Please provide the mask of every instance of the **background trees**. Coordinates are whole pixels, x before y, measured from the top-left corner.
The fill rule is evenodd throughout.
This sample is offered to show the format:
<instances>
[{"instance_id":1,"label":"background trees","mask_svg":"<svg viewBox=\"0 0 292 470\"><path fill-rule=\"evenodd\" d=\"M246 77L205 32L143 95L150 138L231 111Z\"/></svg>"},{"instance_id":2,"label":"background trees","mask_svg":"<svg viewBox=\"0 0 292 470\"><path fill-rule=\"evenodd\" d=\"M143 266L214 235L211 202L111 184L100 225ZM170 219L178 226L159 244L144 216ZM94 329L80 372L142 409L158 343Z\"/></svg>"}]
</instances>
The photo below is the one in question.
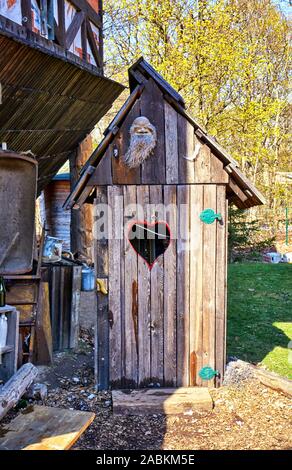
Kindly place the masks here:
<instances>
[{"instance_id":1,"label":"background trees","mask_svg":"<svg viewBox=\"0 0 292 470\"><path fill-rule=\"evenodd\" d=\"M289 60L288 21L285 15L289 2L276 2L269 0L118 0L106 0L104 4L105 12L105 46L106 74L127 84L126 70L141 54L183 95L190 113L200 120L207 130L219 140L239 162L249 177L266 195L271 221L275 221L282 212L281 206L292 206L292 197L287 187L278 181L277 172L289 170L289 120L291 116L291 106L288 102L288 80Z\"/></svg>"}]
</instances>

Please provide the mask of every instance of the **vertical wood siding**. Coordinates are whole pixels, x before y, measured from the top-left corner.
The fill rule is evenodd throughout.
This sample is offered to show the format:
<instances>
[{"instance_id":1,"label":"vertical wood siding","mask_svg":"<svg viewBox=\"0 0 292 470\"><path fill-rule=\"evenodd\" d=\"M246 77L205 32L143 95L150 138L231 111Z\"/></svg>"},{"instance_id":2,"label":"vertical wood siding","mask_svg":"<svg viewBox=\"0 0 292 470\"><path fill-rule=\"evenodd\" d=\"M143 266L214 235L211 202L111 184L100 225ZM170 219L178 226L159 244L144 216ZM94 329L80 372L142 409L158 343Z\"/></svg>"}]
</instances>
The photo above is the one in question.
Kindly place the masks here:
<instances>
[{"instance_id":1,"label":"vertical wood siding","mask_svg":"<svg viewBox=\"0 0 292 470\"><path fill-rule=\"evenodd\" d=\"M202 367L208 365L218 370L222 376L224 371L226 323L226 242L227 218L225 196L225 185L206 185L149 185L112 186L100 192L98 200L108 200L112 211L112 237L107 243L100 241L96 243L96 256L103 256L106 261L97 263L97 277L108 277L109 284L108 305L105 296L100 297L98 331L99 382L106 383L107 377L105 366L109 360L109 382L112 387L141 387L156 384L163 386L185 386L204 385L213 386L214 380L203 382L198 375ZM165 253L158 258L151 270L129 243L128 234L131 224L138 220L146 220L150 223L156 220L168 222L173 240ZM208 225L200 221L200 213L207 208L212 208L222 214L223 221ZM136 203L142 205L142 213L138 212ZM221 379L217 378L216 385L220 384ZM150 206L147 214L146 207L149 202Z\"/></svg>"}]
</instances>

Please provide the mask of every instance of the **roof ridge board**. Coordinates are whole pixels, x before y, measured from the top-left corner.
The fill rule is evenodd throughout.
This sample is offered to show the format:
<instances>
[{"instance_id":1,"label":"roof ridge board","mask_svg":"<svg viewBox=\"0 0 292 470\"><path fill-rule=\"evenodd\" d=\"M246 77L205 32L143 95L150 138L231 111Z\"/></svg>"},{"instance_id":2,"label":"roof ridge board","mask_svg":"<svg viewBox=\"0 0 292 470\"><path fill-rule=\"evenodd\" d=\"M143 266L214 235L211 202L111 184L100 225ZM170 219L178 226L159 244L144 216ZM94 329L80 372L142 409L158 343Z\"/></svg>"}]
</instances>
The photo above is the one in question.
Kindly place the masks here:
<instances>
[{"instance_id":1,"label":"roof ridge board","mask_svg":"<svg viewBox=\"0 0 292 470\"><path fill-rule=\"evenodd\" d=\"M139 78L135 75L135 71L140 71L143 75L143 72L147 74L167 93L174 99L184 107L185 107L185 102L182 96L164 79L162 75L153 68L151 64L149 64L142 56L128 69L129 80L131 83L131 76L140 84Z\"/></svg>"}]
</instances>

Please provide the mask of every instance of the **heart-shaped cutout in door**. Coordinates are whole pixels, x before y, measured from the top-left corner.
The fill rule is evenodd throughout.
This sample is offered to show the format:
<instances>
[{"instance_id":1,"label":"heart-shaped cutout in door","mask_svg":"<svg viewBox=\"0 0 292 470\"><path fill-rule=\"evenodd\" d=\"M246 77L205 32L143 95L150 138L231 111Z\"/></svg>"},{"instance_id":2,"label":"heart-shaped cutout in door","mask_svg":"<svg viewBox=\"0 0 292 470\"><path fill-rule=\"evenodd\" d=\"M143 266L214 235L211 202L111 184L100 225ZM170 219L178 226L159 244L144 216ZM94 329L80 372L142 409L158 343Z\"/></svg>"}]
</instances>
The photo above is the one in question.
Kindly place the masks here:
<instances>
[{"instance_id":1,"label":"heart-shaped cutout in door","mask_svg":"<svg viewBox=\"0 0 292 470\"><path fill-rule=\"evenodd\" d=\"M171 241L171 234L170 229L167 223L162 221L158 221L154 223L148 223L145 221L141 222L137 221L131 225L128 235L128 238L133 248L145 261L151 269L158 257L165 253Z\"/></svg>"}]
</instances>

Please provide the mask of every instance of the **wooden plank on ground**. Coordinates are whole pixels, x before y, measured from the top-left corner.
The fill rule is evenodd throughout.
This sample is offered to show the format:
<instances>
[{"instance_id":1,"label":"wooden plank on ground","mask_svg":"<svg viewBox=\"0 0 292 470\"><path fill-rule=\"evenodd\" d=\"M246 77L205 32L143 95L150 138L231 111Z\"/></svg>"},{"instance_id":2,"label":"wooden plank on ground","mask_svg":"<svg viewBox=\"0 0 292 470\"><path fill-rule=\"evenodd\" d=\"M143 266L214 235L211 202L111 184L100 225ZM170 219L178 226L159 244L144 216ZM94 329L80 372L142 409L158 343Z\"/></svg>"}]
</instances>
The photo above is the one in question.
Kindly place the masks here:
<instances>
[{"instance_id":1,"label":"wooden plank on ground","mask_svg":"<svg viewBox=\"0 0 292 470\"><path fill-rule=\"evenodd\" d=\"M136 185L124 186L123 193L124 191L124 251L125 255L124 262L124 273L125 277L124 288L124 305L125 327L124 336L125 334L125 354L124 358L125 384L127 388L135 388L138 383L138 273L137 269L138 267L137 254L129 241L128 234L132 224L137 219L136 208Z\"/></svg>"},{"instance_id":2,"label":"wooden plank on ground","mask_svg":"<svg viewBox=\"0 0 292 470\"><path fill-rule=\"evenodd\" d=\"M189 362L190 346L189 342L190 336L190 314L189 310L190 300L190 287L189 283L190 263L190 210L190 190L189 186L177 186L177 193L178 216L177 231L178 236L177 241L177 386L189 386Z\"/></svg>"},{"instance_id":3,"label":"wooden plank on ground","mask_svg":"<svg viewBox=\"0 0 292 470\"><path fill-rule=\"evenodd\" d=\"M173 184L178 183L178 132L177 123L178 117L177 113L173 107L165 101L164 103L165 121L165 147L166 169L166 184Z\"/></svg>"},{"instance_id":4,"label":"wooden plank on ground","mask_svg":"<svg viewBox=\"0 0 292 470\"><path fill-rule=\"evenodd\" d=\"M112 219L110 224L109 239L109 296L109 316L110 332L109 336L110 364L110 382L113 387L120 386L122 375L122 359L121 355L122 349L122 323L121 300L121 243L123 239L123 208L122 187L116 186L108 187L108 202L112 212Z\"/></svg>"},{"instance_id":5,"label":"wooden plank on ground","mask_svg":"<svg viewBox=\"0 0 292 470\"><path fill-rule=\"evenodd\" d=\"M216 331L215 310L216 288L216 241L217 219L213 224L205 224L201 222L203 226L203 366L209 366L215 369L215 339ZM216 185L204 185L204 209L210 208L211 209L216 210L217 206L217 200ZM211 387L214 386L214 379L204 383Z\"/></svg>"},{"instance_id":6,"label":"wooden plank on ground","mask_svg":"<svg viewBox=\"0 0 292 470\"><path fill-rule=\"evenodd\" d=\"M91 423L95 417L94 413L35 405L28 409L24 413L19 415L7 425L1 433L0 444L0 450L69 450L72 446Z\"/></svg>"},{"instance_id":7,"label":"wooden plank on ground","mask_svg":"<svg viewBox=\"0 0 292 470\"><path fill-rule=\"evenodd\" d=\"M138 359L139 381L139 386L142 387L149 386L151 373L151 310L150 302L151 292L151 272L146 262L138 255ZM150 202L149 187L145 185L137 187L138 220L151 222L150 216L147 212L147 208Z\"/></svg>"},{"instance_id":8,"label":"wooden plank on ground","mask_svg":"<svg viewBox=\"0 0 292 470\"><path fill-rule=\"evenodd\" d=\"M126 390L119 390L113 391L113 410L114 414L131 415L141 415L157 413L162 413L166 415L180 414L187 413L191 411L211 411L213 407L213 402L208 389L204 387L189 387L176 389L170 388L152 389L136 390L132 391Z\"/></svg>"},{"instance_id":9,"label":"wooden plank on ground","mask_svg":"<svg viewBox=\"0 0 292 470\"><path fill-rule=\"evenodd\" d=\"M176 337L176 311L177 313L176 296L177 289L176 282L176 268L177 222L176 185L169 185L164 187L165 220L170 227L171 235L171 242L164 254L164 386L171 387L176 387L176 361L177 355L176 344L177 346Z\"/></svg>"},{"instance_id":10,"label":"wooden plank on ground","mask_svg":"<svg viewBox=\"0 0 292 470\"><path fill-rule=\"evenodd\" d=\"M163 384L164 378L164 357L163 353L164 331L163 319L164 309L164 254L158 257L151 270L151 377L154 383ZM165 216L163 200L162 187L159 185L150 186L150 193L151 215L152 221L163 221Z\"/></svg>"}]
</instances>

